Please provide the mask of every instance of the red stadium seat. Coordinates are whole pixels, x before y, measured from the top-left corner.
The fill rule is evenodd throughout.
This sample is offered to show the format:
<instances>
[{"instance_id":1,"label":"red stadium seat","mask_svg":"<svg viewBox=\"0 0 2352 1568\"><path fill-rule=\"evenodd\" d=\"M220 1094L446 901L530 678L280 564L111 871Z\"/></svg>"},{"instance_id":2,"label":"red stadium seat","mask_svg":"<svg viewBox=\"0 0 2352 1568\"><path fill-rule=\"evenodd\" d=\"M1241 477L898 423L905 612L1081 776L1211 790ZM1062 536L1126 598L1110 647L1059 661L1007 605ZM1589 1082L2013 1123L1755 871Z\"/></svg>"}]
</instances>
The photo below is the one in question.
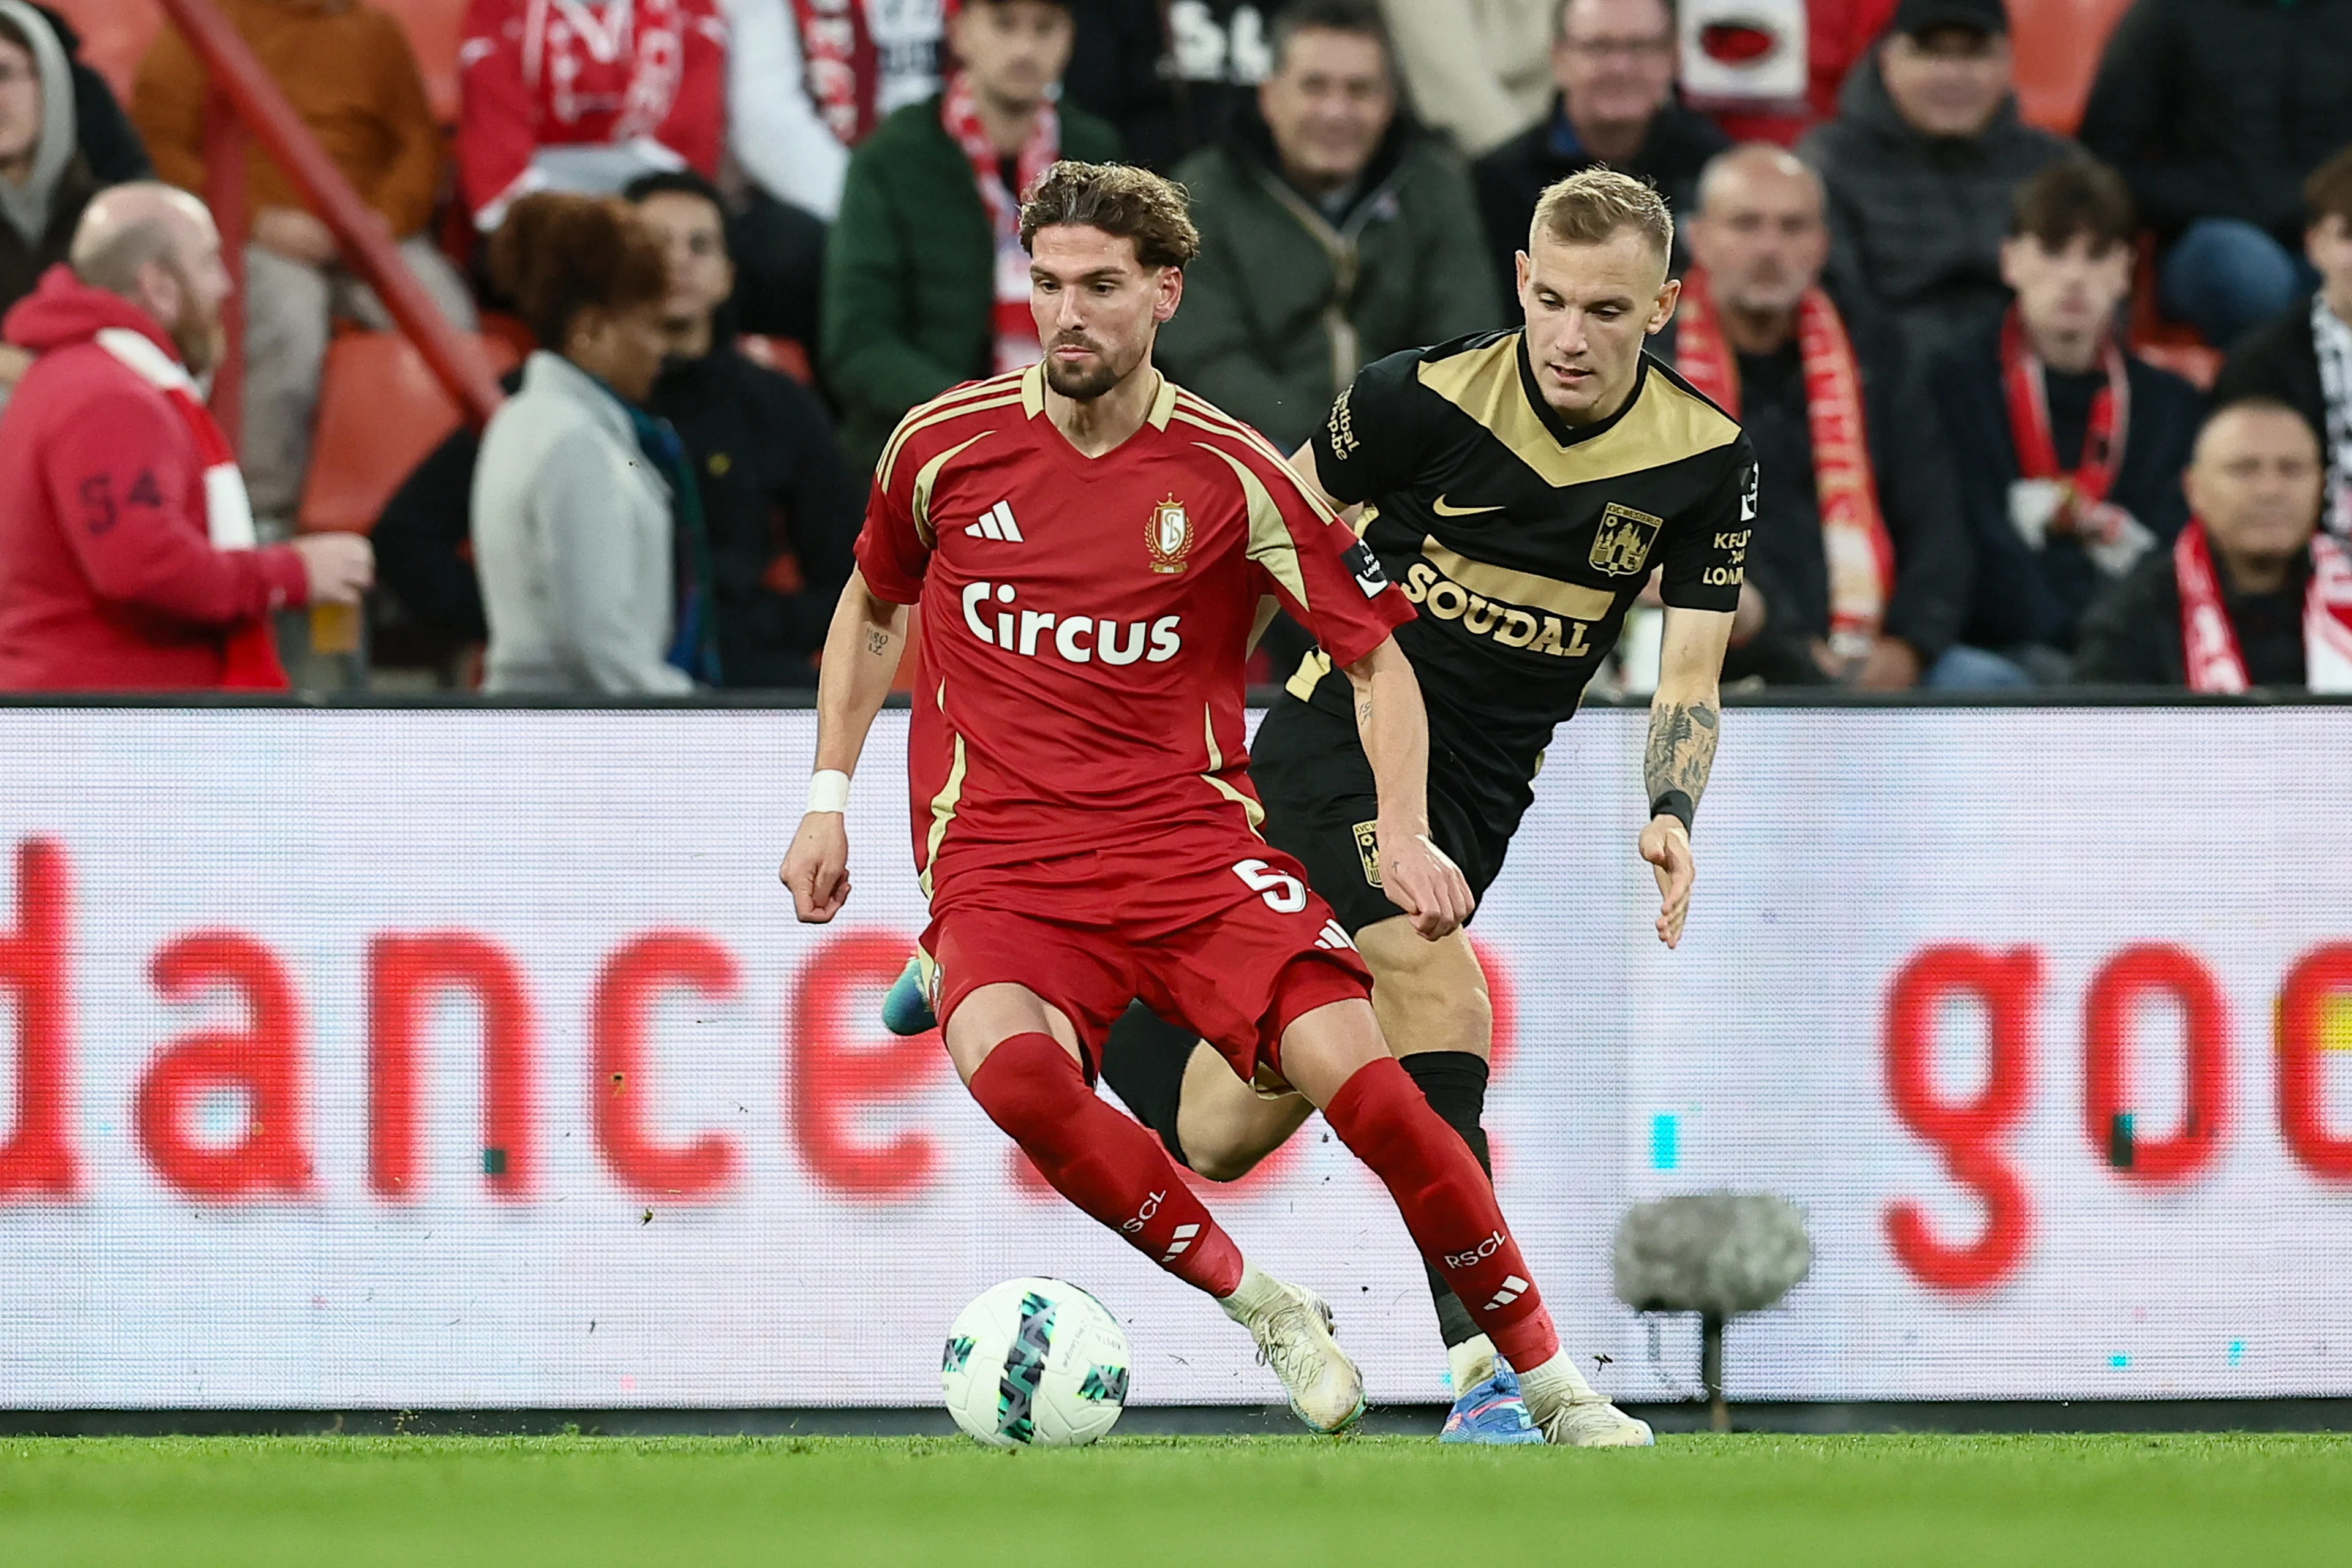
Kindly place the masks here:
<instances>
[{"instance_id":1,"label":"red stadium seat","mask_svg":"<svg viewBox=\"0 0 2352 1568\"><path fill-rule=\"evenodd\" d=\"M47 0L82 37L81 57L105 78L118 97L127 102L137 68L163 22L158 0Z\"/></svg>"},{"instance_id":2,"label":"red stadium seat","mask_svg":"<svg viewBox=\"0 0 2352 1568\"><path fill-rule=\"evenodd\" d=\"M2021 115L2031 123L2063 135L2073 135L2078 124L2107 37L2133 0L2010 0L2016 83Z\"/></svg>"},{"instance_id":3,"label":"red stadium seat","mask_svg":"<svg viewBox=\"0 0 2352 1568\"><path fill-rule=\"evenodd\" d=\"M352 332L337 337L331 346L322 382L311 462L298 515L300 531L369 532L400 482L460 423L459 408L435 379L421 355L404 335L390 332ZM503 374L519 361L510 345L496 338L476 339L495 374Z\"/></svg>"}]
</instances>

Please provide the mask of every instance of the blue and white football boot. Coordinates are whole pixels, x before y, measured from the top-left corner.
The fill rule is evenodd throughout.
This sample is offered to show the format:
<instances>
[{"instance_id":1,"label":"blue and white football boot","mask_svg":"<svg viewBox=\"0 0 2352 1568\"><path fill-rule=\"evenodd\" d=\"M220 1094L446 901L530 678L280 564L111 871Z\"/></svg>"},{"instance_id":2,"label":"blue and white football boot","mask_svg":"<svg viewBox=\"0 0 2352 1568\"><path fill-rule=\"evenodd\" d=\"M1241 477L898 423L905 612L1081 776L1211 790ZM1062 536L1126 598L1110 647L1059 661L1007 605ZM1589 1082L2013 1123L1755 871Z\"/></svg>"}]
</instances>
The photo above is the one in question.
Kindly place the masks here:
<instances>
[{"instance_id":1,"label":"blue and white football boot","mask_svg":"<svg viewBox=\"0 0 2352 1568\"><path fill-rule=\"evenodd\" d=\"M937 964L919 947L886 995L881 1011L882 1023L892 1034L906 1037L923 1034L938 1026L932 998Z\"/></svg>"},{"instance_id":2,"label":"blue and white football boot","mask_svg":"<svg viewBox=\"0 0 2352 1568\"><path fill-rule=\"evenodd\" d=\"M1441 1443L1498 1445L1540 1444L1546 1441L1544 1433L1535 1425L1517 1378L1507 1363L1497 1357L1492 1375L1465 1391L1453 1405L1440 1436Z\"/></svg>"}]
</instances>

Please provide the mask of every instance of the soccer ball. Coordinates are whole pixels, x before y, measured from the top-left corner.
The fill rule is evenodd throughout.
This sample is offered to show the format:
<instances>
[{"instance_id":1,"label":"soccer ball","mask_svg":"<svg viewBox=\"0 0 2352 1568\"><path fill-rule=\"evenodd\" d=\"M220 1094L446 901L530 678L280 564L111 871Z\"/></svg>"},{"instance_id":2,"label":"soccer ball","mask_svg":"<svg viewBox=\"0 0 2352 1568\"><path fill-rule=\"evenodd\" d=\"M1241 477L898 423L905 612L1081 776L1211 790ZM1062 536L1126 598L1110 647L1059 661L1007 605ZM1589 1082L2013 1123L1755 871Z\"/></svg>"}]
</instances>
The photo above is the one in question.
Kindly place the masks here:
<instances>
[{"instance_id":1,"label":"soccer ball","mask_svg":"<svg viewBox=\"0 0 2352 1568\"><path fill-rule=\"evenodd\" d=\"M944 1346L941 1378L947 1407L958 1426L976 1441L991 1447L1076 1447L1089 1444L1108 1432L1119 1417L1129 1388L1129 1361L1126 1337L1110 1312L1087 1292L1059 1279L1024 1277L999 1284L974 1300L956 1317Z\"/></svg>"}]
</instances>

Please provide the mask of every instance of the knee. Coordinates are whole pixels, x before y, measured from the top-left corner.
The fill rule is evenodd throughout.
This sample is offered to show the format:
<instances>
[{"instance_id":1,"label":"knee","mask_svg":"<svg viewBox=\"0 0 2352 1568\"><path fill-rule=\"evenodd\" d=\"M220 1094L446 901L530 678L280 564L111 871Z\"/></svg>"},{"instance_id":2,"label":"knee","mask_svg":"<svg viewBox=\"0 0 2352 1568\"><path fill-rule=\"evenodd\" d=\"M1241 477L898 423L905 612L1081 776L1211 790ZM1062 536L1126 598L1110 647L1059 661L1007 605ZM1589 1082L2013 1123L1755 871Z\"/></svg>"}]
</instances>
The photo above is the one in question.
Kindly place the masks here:
<instances>
[{"instance_id":1,"label":"knee","mask_svg":"<svg viewBox=\"0 0 2352 1568\"><path fill-rule=\"evenodd\" d=\"M1074 1098L1086 1096L1084 1079L1075 1060L1047 1035L1017 1035L1002 1041L985 1054L969 1076L968 1088L982 1109L1002 1130L1018 1141L1047 1131L1067 1120Z\"/></svg>"},{"instance_id":2,"label":"knee","mask_svg":"<svg viewBox=\"0 0 2352 1568\"><path fill-rule=\"evenodd\" d=\"M1223 1184L1238 1181L1255 1170L1263 1157L1261 1152L1234 1148L1197 1151L1187 1145L1185 1152L1185 1164L1197 1174L1207 1180Z\"/></svg>"}]
</instances>

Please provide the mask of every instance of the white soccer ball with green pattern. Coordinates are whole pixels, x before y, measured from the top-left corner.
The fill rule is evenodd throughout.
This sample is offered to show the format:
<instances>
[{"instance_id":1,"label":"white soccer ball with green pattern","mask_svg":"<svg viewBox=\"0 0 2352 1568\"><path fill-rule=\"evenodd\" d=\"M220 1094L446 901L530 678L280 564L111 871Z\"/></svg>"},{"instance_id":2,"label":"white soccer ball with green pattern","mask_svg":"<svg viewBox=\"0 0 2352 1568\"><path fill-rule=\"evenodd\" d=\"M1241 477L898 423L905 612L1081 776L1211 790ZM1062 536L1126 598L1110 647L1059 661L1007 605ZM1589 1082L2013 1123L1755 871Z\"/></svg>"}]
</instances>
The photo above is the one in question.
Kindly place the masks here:
<instances>
[{"instance_id":1,"label":"white soccer ball with green pattern","mask_svg":"<svg viewBox=\"0 0 2352 1568\"><path fill-rule=\"evenodd\" d=\"M1064 1280L1024 1277L995 1286L973 1300L955 1320L944 1346L941 1378L947 1408L961 1430L988 1447L1083 1447L1110 1431L1122 1411L1129 1383L1129 1349L1120 1325L1094 1297Z\"/></svg>"}]
</instances>

